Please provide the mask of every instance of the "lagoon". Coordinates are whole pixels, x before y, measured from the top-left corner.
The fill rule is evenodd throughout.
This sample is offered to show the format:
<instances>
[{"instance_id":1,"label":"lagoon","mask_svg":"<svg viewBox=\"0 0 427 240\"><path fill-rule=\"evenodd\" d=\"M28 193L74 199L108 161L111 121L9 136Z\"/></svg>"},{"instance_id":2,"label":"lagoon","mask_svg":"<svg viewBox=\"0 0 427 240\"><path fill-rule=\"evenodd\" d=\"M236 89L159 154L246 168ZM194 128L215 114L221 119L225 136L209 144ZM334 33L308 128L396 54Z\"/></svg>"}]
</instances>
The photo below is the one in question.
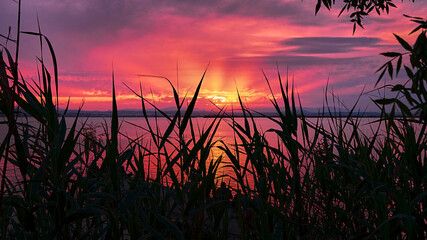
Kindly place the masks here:
<instances>
[{"instance_id":1,"label":"lagoon","mask_svg":"<svg viewBox=\"0 0 427 240\"><path fill-rule=\"evenodd\" d=\"M157 118L151 117L146 119L142 117L119 117L119 136L118 140L119 148L119 153L138 144L147 148L154 148L152 136L148 131L148 122L151 128L163 135L170 123L169 119L162 117ZM218 174L232 176L233 174L232 169L226 166L230 164L229 160L224 152L219 148L225 144L229 146L233 146L242 142L237 133L233 130L232 125L237 124L244 126L244 118L222 118L213 137L214 146L210 150L210 159L217 159L221 156L223 158ZM84 128L83 134L90 132L100 143L105 143L106 137L110 131L111 117L80 117L77 121L77 129ZM280 141L276 133L269 131L272 129L281 129L272 119L263 117L253 118L253 122L248 122L253 135L253 124L255 124L257 131L261 133L270 146L278 147ZM200 137L214 120L214 118L195 117L190 119L196 139ZM362 133L368 136L374 132L378 127L378 123L374 122L379 118L359 118L357 129ZM323 125L326 130L334 129L333 125L344 124L346 119L334 118L311 118L306 121L316 126ZM20 117L17 122L23 123L27 123L32 126L37 127L36 119ZM7 133L7 125L3 123L0 127L0 141L4 139ZM151 166L149 171L153 172L156 168L152 158L145 160L145 166ZM298 124L297 140L304 145L301 130L301 120ZM76 117L66 117L67 132L69 130ZM173 140L178 136L177 127L176 126L170 137L170 142L179 144ZM184 133L184 139L188 140L192 138L190 127L187 127ZM9 167L7 175L11 178L15 174L17 169L13 167ZM354 128L348 123L345 134L349 135ZM311 141L314 135L314 130L309 128L309 134ZM169 152L173 151L173 146L170 144L165 144ZM81 147L85 144L83 135L80 140ZM275 120L280 120L277 118L272 118ZM150 165L147 161L151 161ZM251 139L247 138L248 142ZM244 157L241 161L245 160Z\"/></svg>"}]
</instances>

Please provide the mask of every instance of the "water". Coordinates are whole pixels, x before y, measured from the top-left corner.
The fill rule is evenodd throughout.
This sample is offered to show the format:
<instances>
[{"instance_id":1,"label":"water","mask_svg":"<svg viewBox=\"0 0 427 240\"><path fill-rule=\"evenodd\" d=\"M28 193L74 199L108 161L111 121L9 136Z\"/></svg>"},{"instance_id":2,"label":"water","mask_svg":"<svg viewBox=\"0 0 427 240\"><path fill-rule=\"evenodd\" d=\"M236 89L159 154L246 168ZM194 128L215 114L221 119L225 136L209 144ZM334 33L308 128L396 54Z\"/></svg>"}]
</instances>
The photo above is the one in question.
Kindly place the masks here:
<instances>
[{"instance_id":1,"label":"water","mask_svg":"<svg viewBox=\"0 0 427 240\"><path fill-rule=\"evenodd\" d=\"M121 136L119 140L122 141L121 146L124 146L125 142L127 136L132 139L144 136L147 132L148 126L145 119L140 117L127 117L123 118L119 118L119 124ZM109 131L111 120L111 118L94 117L92 118L81 118L78 120L77 129L81 128L85 122L85 127L92 127L96 129L96 134L100 137L104 136L104 129L106 126ZM233 140L236 135L229 124L233 124L231 120L226 118L221 120L219 127L215 135L217 139L222 139L224 142L229 143ZM272 128L279 129L278 125L268 118L255 118L255 123L259 131L263 133ZM213 120L213 118L203 118L192 118L193 123L196 132L203 132L203 129L206 129ZM170 121L165 118L149 118L149 123L154 130L158 126L163 133L169 125ZM359 130L366 132L370 132L372 128L376 128L378 124L370 124L377 119L373 118L363 118L361 121ZM7 124L0 124L0 140L3 141L7 133ZM74 119L73 117L67 117L66 120L68 130L72 126ZM275 140L274 133L265 133L267 140ZM319 119L327 129L329 119ZM235 121L243 126L244 122L243 118L236 118ZM31 125L35 125L36 121L30 117L27 122ZM25 118L19 118L17 122L24 122ZM316 119L308 119L315 124ZM189 127L188 125L186 134L189 134ZM5 121L5 119L0 119L0 121ZM252 123L250 123L250 127L252 128Z\"/></svg>"},{"instance_id":2,"label":"water","mask_svg":"<svg viewBox=\"0 0 427 240\"><path fill-rule=\"evenodd\" d=\"M217 147L223 145L218 141L221 141L230 146L234 143L234 139L238 137L232 129L232 123L231 119L222 119L212 140L217 142L214 147L211 148L210 159L215 161L222 156L222 160L217 175L232 175L234 171L230 168L225 166L231 163L230 162L224 153ZM129 139L140 139L142 144L145 146L153 145L151 135L147 132L148 124L144 118L122 118L119 122L120 127L119 146L123 149L127 147L129 143ZM199 139L202 133L206 132L206 129L211 125L214 120L213 118L193 118L192 121L196 139ZM170 121L165 118L160 118L156 120L155 118L149 118L149 123L153 129L159 129L163 135L170 123ZM110 124L111 119L93 118L88 120L88 124L96 127L97 134L101 134L104 131L102 127L105 123ZM275 126L269 119L263 118L258 118L255 120L259 131L264 132ZM170 145L167 145L168 152L171 153L173 149L172 145L177 146L179 143L173 139L178 136L177 127L171 135L170 140L174 142ZM184 134L184 139L187 141L192 138L190 126L188 125ZM269 142L276 142L276 136L272 133L266 133L265 136ZM244 124L242 118L236 119L239 124ZM151 164L151 173L155 170L154 164ZM227 181L230 179L226 178L221 180ZM145 163L145 167L149 164Z\"/></svg>"},{"instance_id":3,"label":"water","mask_svg":"<svg viewBox=\"0 0 427 240\"><path fill-rule=\"evenodd\" d=\"M151 136L147 131L148 125L145 118L129 117L124 118L119 118L120 133L119 138L119 149L124 150L133 145L132 140L138 139L139 143L148 148L152 148L153 144ZM210 160L216 161L221 155L223 159L217 175L233 175L233 171L230 167L226 167L230 162L222 150L217 147L222 145L219 141L223 142L233 150L235 138L240 145L239 137L230 125L232 125L232 119L222 119L214 136L213 141L217 141L216 145L211 149L210 156ZM96 117L94 118L81 118L78 120L77 129L81 128L86 120L86 122L84 126L92 131L92 134L97 137L100 141L105 143L106 135L110 130L111 118L106 118ZM270 145L277 147L278 143L278 138L276 134L272 132L266 132L270 129L280 129L279 126L270 119L264 118L255 118L255 123L259 132L262 133ZM213 118L193 118L192 121L196 138L197 140L203 132L204 133L209 126L214 120ZM169 119L163 118L149 118L149 122L152 128L160 130L161 134L165 132L170 123ZM359 130L369 135L371 128L375 129L378 125L370 123L376 119L361 119ZM166 144L168 152L171 153L174 147L180 144L175 140L178 135L177 130L179 129L175 128L169 139L173 144ZM0 125L0 139L3 141L7 133L7 125ZM8 166L7 176L10 178L17 175L17 168ZM189 124L184 133L184 139L189 140L192 138ZM68 117L66 120L68 130L73 125L74 118ZM147 158L144 165L151 166L150 170L153 174L155 170L154 162L149 164ZM321 122L328 128L331 119L320 119ZM236 118L235 121L244 127L244 118ZM33 119L28 119L29 124L34 126L38 123ZM25 122L25 118L20 118L18 122ZM309 133L312 137L314 131L310 129ZM300 128L298 136L302 136ZM251 121L250 124L253 133L253 129ZM220 180L228 181L228 178ZM311 121L316 121L316 119L312 119ZM348 131L352 130L351 126ZM301 141L302 137L297 140ZM241 161L245 161L244 157ZM156 162L152 158L151 161Z\"/></svg>"}]
</instances>

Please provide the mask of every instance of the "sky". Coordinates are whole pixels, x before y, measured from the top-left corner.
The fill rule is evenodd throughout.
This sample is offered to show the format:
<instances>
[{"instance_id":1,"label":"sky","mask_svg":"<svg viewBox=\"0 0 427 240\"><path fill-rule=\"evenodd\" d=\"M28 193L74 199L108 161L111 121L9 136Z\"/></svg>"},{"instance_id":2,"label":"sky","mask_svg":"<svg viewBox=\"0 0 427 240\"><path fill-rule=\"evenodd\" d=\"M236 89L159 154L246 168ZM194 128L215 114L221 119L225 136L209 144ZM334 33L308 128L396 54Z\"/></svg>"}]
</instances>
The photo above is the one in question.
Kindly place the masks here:
<instances>
[{"instance_id":1,"label":"sky","mask_svg":"<svg viewBox=\"0 0 427 240\"><path fill-rule=\"evenodd\" d=\"M338 17L341 8L338 3L329 11L323 7L315 16L315 0L265 0L221 0L215 1L197 0L141 0L22 0L21 30L37 32L39 20L41 32L52 42L58 62L60 107L64 107L70 98L70 108L76 109L83 103L83 110L111 110L112 74L114 74L119 109L141 109L141 100L131 91L140 92L158 107L163 108L174 106L172 89L166 79L143 76L152 75L165 77L173 83L181 98L191 99L197 85L206 71L197 106L203 109L212 109L216 106L238 106L237 89L246 106L253 108L273 107L270 102L271 96L264 75L269 79L275 97L280 98L278 75L292 83L304 107L321 107L325 101L325 90L333 92L345 106L352 107L361 93L360 109L377 110L370 100L379 94L371 91L379 75L374 72L388 59L378 54L389 51L402 51L393 35L394 32L413 44L414 36L407 35L415 26L403 14L424 17L427 7L424 0L395 2L398 8L380 16L372 14L364 19L364 29L358 28L354 34L348 12ZM19 68L26 81L37 81L37 59L41 54L39 38L29 35L21 35L20 58ZM17 3L12 0L1 0L0 5L0 34L7 35L11 26L11 37L16 36ZM43 44L43 60L51 67L47 45ZM15 49L9 41L8 48ZM1 38L0 43L4 45L5 41Z\"/></svg>"}]
</instances>

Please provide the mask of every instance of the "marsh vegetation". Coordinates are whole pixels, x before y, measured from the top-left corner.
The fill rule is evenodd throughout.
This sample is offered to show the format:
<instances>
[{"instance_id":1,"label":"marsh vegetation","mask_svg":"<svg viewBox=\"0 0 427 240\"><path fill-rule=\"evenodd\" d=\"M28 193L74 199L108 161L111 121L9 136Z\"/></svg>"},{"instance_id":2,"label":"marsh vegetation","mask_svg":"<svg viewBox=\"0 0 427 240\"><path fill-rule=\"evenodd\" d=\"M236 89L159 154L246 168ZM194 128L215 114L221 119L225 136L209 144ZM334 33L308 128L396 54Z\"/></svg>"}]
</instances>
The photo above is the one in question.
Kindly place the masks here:
<instances>
[{"instance_id":1,"label":"marsh vegetation","mask_svg":"<svg viewBox=\"0 0 427 240\"><path fill-rule=\"evenodd\" d=\"M397 97L373 100L381 113L369 132L360 131L361 118L350 114L343 116L331 115L321 120L307 120L289 79L282 79L279 73L273 81L279 81L281 97L272 97L271 103L279 118L268 117L273 127L265 131L259 130L252 113L240 100L240 109L244 116L238 120L221 109L215 117L201 131L195 127L192 115L204 79L203 75L192 97L188 99L181 99L171 83L177 113L170 117L146 99L140 90L131 90L141 99L141 111L146 114L147 108L156 108L159 116L168 122L166 127L160 128L145 116L146 124L140 137L128 138L126 146L120 149L118 142L120 133L113 73L112 78L112 121L102 129L103 138L99 138L93 126L85 125L78 127L79 116L68 126L63 115L59 115L56 101L58 89L58 72L55 53L49 39L39 32L22 32L40 38L40 47L49 47L53 67L49 71L43 57L39 58L39 84L22 78L18 68L19 39L4 38L11 44L16 44L15 58L7 47L2 47L0 62L0 110L8 119L0 124L8 132L0 147L1 164L0 235L2 239L286 239L347 239L351 238L386 239L422 239L427 237L427 227L426 102L427 58L426 21L419 18L410 18L420 26L414 31L420 35L412 46L396 35L406 53L383 53L392 59L380 68L379 87L395 93ZM402 69L408 77L408 83L382 87L380 79L386 75L394 76ZM219 125L226 118L235 138L229 143L215 137ZM334 97L325 95L325 116L334 111ZM16 119L20 111L25 111L37 124L30 124ZM268 141L265 134L275 134L274 142ZM406 67L402 60L407 54L410 59ZM232 172L223 177L223 167ZM14 172L6 174L7 170L14 168ZM266 76L266 84L270 85L270 79Z\"/></svg>"}]
</instances>

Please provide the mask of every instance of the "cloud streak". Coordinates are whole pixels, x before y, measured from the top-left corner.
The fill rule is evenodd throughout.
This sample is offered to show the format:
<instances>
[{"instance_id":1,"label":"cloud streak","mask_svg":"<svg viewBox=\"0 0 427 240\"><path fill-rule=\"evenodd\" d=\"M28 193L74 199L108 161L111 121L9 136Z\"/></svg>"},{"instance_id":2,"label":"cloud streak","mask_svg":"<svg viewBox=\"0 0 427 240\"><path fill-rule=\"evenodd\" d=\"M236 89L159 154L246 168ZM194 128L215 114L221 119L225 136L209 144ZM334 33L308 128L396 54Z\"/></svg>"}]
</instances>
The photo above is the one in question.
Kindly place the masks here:
<instances>
[{"instance_id":1,"label":"cloud streak","mask_svg":"<svg viewBox=\"0 0 427 240\"><path fill-rule=\"evenodd\" d=\"M249 0L221 0L217 1L197 0L176 1L172 0L122 0L60 0L40 0L36 1L23 1L22 31L37 31L37 15L40 20L42 31L54 45L59 64L60 94L66 98L70 95L77 103L86 96L88 108L109 108L108 95L111 91L112 64L118 83L123 82L137 90L141 82L144 93L153 94L155 100L166 105L172 103L171 92L167 82L139 78L138 74L163 75L179 85L180 93L192 93L207 65L211 63L202 88L207 92L200 95L205 99L234 102L236 86L251 104L268 104L266 84L261 69L270 77L273 88L277 89L277 66L285 75L287 68L301 94L302 101L311 104L319 103L321 89L327 81L337 89L345 89L347 95L354 87L354 93L361 90L360 86L375 81L375 71L385 60L377 54L397 47L392 32L407 34L413 26L401 14L423 14L427 7L419 1L412 4L402 4L388 16L368 16L364 30L359 30L352 36L352 27L346 16L337 19L339 7L328 13L324 8L315 16L313 2L296 0L269 0L265 1ZM39 55L37 38L26 36L22 38L21 72L29 79L37 79L35 55ZM16 3L11 0L2 1L0 12L0 30L3 35L7 34L8 27L12 26L12 37L16 21ZM122 97L119 102L123 108L137 108L140 103L131 97ZM130 91L122 84L115 84L123 96L129 95ZM96 100L98 105L90 104Z\"/></svg>"},{"instance_id":2,"label":"cloud streak","mask_svg":"<svg viewBox=\"0 0 427 240\"><path fill-rule=\"evenodd\" d=\"M383 41L379 38L373 37L305 37L301 38L293 38L285 40L281 43L285 46L295 47L295 49L289 51L295 53L314 54L339 53L347 53L351 52L356 51L360 48L377 48L382 46L378 45Z\"/></svg>"}]
</instances>

